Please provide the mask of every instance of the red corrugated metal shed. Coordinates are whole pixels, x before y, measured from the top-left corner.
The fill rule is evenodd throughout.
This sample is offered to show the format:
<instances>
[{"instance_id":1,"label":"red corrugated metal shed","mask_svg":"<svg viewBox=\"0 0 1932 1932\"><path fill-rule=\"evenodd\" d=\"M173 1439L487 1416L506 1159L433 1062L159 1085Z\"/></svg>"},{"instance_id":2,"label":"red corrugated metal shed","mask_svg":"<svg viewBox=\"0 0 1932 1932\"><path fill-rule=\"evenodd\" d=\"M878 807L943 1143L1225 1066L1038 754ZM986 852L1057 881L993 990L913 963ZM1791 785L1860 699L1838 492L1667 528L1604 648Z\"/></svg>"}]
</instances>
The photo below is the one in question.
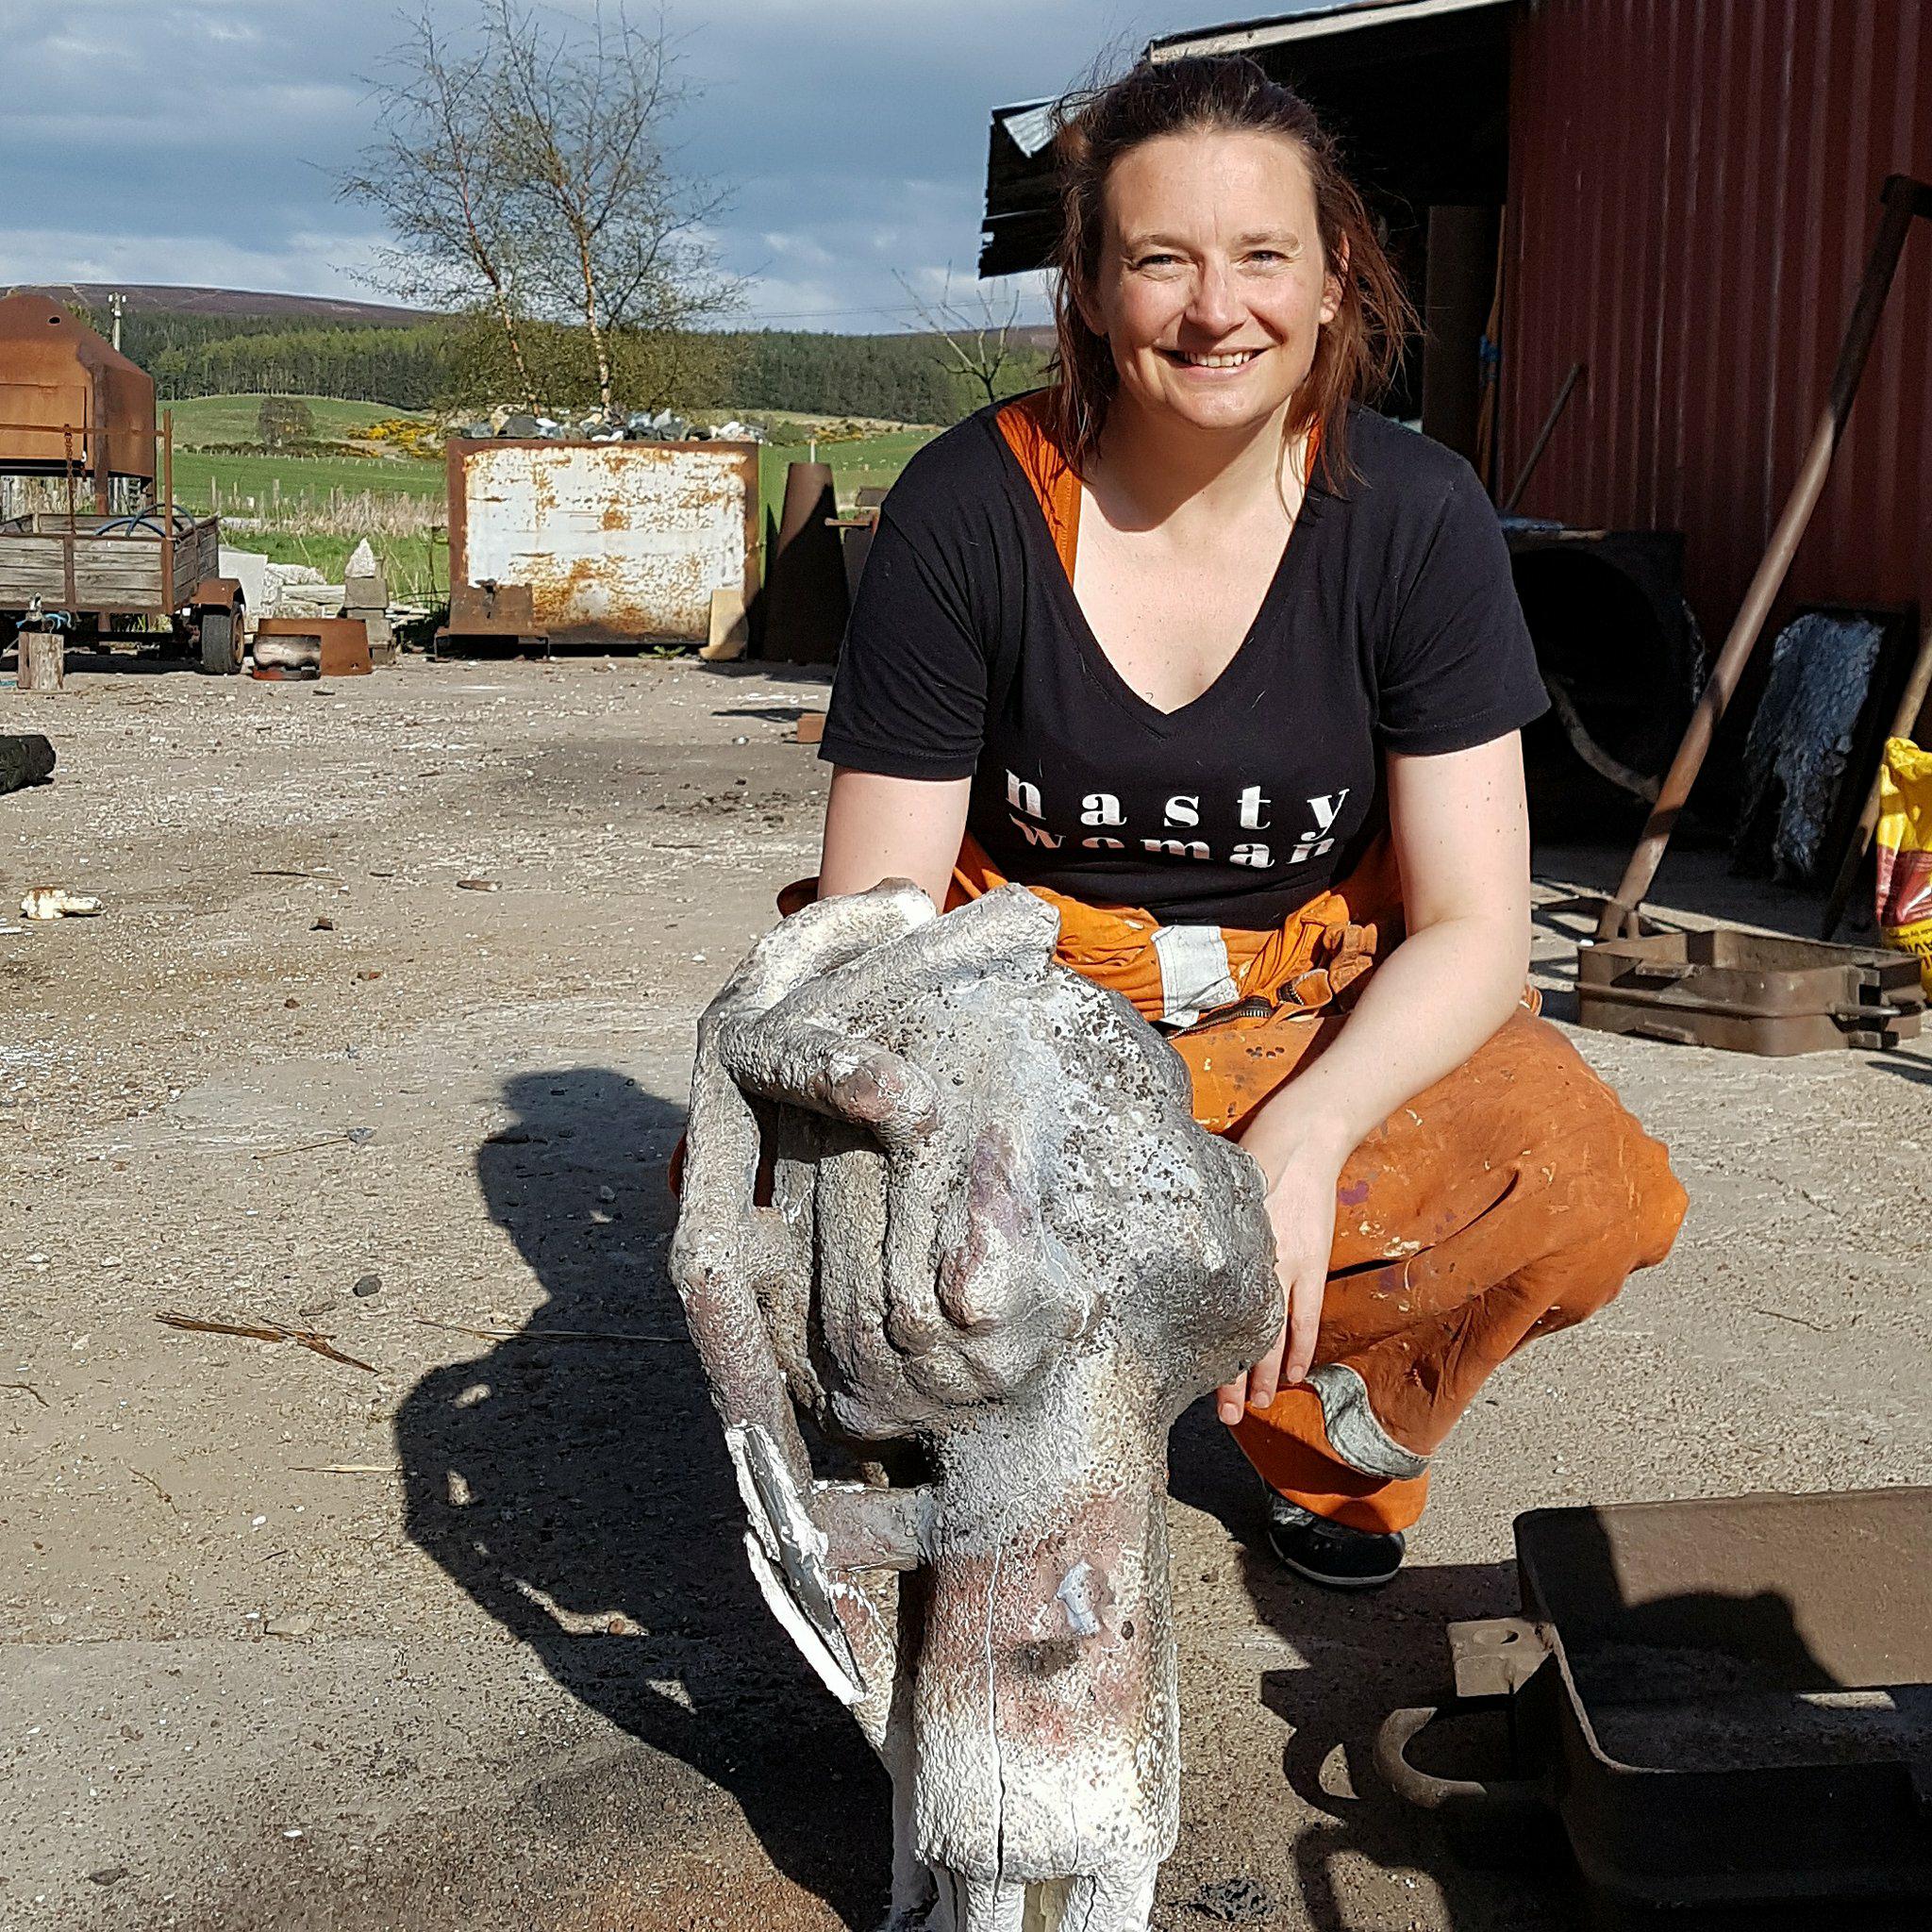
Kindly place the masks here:
<instances>
[{"instance_id":1,"label":"red corrugated metal shed","mask_svg":"<svg viewBox=\"0 0 1932 1932\"><path fill-rule=\"evenodd\" d=\"M1932 0L1543 0L1519 13L1512 47L1500 477L1513 477L1570 363L1582 359L1589 371L1520 508L1574 524L1676 527L1687 532L1686 585L1707 639L1725 630L1794 476L1821 408L1888 173L1932 178ZM1909 243L1836 466L1786 587L1786 601L1932 602L1932 232L1920 224Z\"/></svg>"}]
</instances>

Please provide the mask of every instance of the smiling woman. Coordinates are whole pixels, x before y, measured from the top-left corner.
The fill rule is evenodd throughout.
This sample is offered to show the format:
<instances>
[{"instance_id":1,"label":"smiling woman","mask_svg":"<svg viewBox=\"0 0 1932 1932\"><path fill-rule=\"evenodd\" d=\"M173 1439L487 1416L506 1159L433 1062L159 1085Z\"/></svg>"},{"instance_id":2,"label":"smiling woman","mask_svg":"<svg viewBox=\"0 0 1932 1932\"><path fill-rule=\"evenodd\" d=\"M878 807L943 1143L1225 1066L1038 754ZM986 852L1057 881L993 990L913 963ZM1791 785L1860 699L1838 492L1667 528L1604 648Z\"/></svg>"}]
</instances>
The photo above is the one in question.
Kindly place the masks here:
<instances>
[{"instance_id":1,"label":"smiling woman","mask_svg":"<svg viewBox=\"0 0 1932 1932\"><path fill-rule=\"evenodd\" d=\"M1287 1320L1270 1350L1219 1393L1220 1413L1268 1485L1268 1536L1284 1563L1320 1583L1357 1588L1393 1576L1424 1496L1430 1458L1488 1374L1524 1341L1580 1321L1668 1251L1686 1204L1664 1157L1526 996L1528 846L1518 731L1546 706L1494 513L1465 462L1366 407L1394 367L1411 314L1361 202L1307 106L1244 58L1147 66L1061 108L1057 384L964 423L917 455L885 504L849 628L823 743L834 766L819 890L829 896L908 876L949 906L1015 879L1058 908L1061 963L1129 998L1187 1064L1198 1120L1235 1138L1263 1172Z\"/></svg>"},{"instance_id":2,"label":"smiling woman","mask_svg":"<svg viewBox=\"0 0 1932 1932\"><path fill-rule=\"evenodd\" d=\"M1221 344L1183 343L1173 296L1195 267L1185 238L1221 232L1226 259L1242 291L1256 295L1256 328L1240 355L1279 352L1265 374L1290 436L1327 429L1327 474L1340 476L1345 465L1346 403L1386 389L1417 319L1358 192L1342 170L1332 140L1299 95L1268 83L1252 62L1222 59L1144 68L1066 113L1058 147L1063 217L1055 257L1061 384L1052 392L1055 433L1078 468L1094 453L1111 399L1134 372L1116 361L1116 337L1096 308L1099 292L1123 282L1170 292L1146 304L1158 348L1175 360L1214 357ZM1257 225L1228 236L1225 230L1235 208L1264 209ZM1123 230L1118 210L1123 202L1144 212L1129 233Z\"/></svg>"}]
</instances>

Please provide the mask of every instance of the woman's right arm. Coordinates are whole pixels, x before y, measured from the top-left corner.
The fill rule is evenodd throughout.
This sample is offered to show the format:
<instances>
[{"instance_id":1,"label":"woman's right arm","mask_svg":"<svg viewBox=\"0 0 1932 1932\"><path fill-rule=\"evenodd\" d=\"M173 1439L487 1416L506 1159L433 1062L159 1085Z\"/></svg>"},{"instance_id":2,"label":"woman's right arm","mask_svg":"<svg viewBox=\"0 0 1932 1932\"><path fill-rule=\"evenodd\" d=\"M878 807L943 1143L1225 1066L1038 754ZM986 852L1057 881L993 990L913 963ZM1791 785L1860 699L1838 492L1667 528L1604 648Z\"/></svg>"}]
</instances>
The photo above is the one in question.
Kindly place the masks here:
<instances>
[{"instance_id":1,"label":"woman's right arm","mask_svg":"<svg viewBox=\"0 0 1932 1932\"><path fill-rule=\"evenodd\" d=\"M911 879L942 911L966 824L971 778L941 780L908 779L836 766L828 797L819 875L820 899L864 891L887 878Z\"/></svg>"}]
</instances>

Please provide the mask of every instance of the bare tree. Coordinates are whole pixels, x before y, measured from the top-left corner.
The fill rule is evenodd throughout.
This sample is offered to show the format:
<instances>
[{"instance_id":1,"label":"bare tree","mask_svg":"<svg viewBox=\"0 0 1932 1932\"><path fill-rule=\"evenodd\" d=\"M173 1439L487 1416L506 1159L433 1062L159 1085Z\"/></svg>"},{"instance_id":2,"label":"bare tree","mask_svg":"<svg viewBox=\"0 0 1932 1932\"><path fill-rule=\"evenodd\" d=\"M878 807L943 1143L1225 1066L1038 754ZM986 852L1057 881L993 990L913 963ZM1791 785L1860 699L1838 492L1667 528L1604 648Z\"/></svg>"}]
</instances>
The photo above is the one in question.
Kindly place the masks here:
<instances>
[{"instance_id":1,"label":"bare tree","mask_svg":"<svg viewBox=\"0 0 1932 1932\"><path fill-rule=\"evenodd\" d=\"M954 299L951 268L948 264L941 295L936 302L922 297L903 273L895 275L922 324L939 342L941 361L979 387L990 406L1001 400L999 378L1017 365L1024 352L1014 340L1021 306L1021 291L1015 286L1004 303L987 284L979 283L974 299Z\"/></svg>"},{"instance_id":2,"label":"bare tree","mask_svg":"<svg viewBox=\"0 0 1932 1932\"><path fill-rule=\"evenodd\" d=\"M548 312L581 323L591 341L602 406L613 407L616 363L610 337L621 331L654 333L689 329L735 307L740 289L716 267L704 228L724 205L724 195L676 172L665 140L669 121L690 96L661 17L651 33L636 27L623 8L598 7L581 30L551 30L515 0L486 0L488 45L507 110L497 133L508 173L550 241L535 260L537 282Z\"/></svg>"},{"instance_id":3,"label":"bare tree","mask_svg":"<svg viewBox=\"0 0 1932 1932\"><path fill-rule=\"evenodd\" d=\"M384 75L374 84L381 132L361 153L358 167L338 178L339 194L372 205L385 219L397 245L383 249L368 279L400 299L441 309L468 308L482 299L501 328L525 407L535 409L539 397L520 330L532 242L517 182L504 171L498 128L501 102L487 43L466 55L448 48L426 11L410 22L408 37L389 57Z\"/></svg>"},{"instance_id":4,"label":"bare tree","mask_svg":"<svg viewBox=\"0 0 1932 1932\"><path fill-rule=\"evenodd\" d=\"M396 238L371 278L404 299L490 313L501 330L525 407L536 408L547 388L576 389L553 367L558 336L545 332L540 358L538 323L583 329L602 409L614 408L619 385L639 368L663 369L679 358L640 349L685 333L736 307L740 286L718 270L706 230L724 197L677 171L668 139L670 121L691 96L661 17L648 33L617 6L554 28L519 0L477 0L477 33L468 53L443 41L426 13L415 20L375 88L382 130L339 190L379 209Z\"/></svg>"}]
</instances>

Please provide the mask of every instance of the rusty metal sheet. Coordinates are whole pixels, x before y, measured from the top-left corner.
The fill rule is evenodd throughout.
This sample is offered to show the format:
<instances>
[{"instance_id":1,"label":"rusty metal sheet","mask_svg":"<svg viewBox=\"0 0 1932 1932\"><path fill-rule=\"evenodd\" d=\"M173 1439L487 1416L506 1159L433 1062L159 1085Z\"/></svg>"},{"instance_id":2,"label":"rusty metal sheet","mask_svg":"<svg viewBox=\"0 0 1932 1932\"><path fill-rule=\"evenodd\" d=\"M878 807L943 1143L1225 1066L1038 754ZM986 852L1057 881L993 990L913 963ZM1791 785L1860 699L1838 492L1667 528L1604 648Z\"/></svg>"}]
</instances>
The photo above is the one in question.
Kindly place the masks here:
<instances>
[{"instance_id":1,"label":"rusty metal sheet","mask_svg":"<svg viewBox=\"0 0 1932 1932\"><path fill-rule=\"evenodd\" d=\"M373 669L366 620L360 617L265 617L256 625L256 639L291 638L315 640L319 646L318 674L323 677L369 675Z\"/></svg>"},{"instance_id":2,"label":"rusty metal sheet","mask_svg":"<svg viewBox=\"0 0 1932 1932\"><path fill-rule=\"evenodd\" d=\"M555 641L622 644L649 641L706 642L713 591L742 588L748 601L758 590L758 445L723 441L601 443L494 439L449 443L451 633L540 635Z\"/></svg>"},{"instance_id":3,"label":"rusty metal sheet","mask_svg":"<svg viewBox=\"0 0 1932 1932\"><path fill-rule=\"evenodd\" d=\"M25 292L0 298L0 465L65 463L71 444L62 430L73 429L71 447L75 463L83 471L153 478L155 475L155 392L153 379L97 333L44 296Z\"/></svg>"},{"instance_id":4,"label":"rusty metal sheet","mask_svg":"<svg viewBox=\"0 0 1932 1932\"><path fill-rule=\"evenodd\" d=\"M1815 427L1889 173L1932 177L1932 0L1552 0L1518 13L1512 44L1500 479L1513 478L1567 368L1581 360L1589 369L1520 508L1589 526L1680 528L1686 533L1686 591L1707 637L1721 636L1734 614ZM1910 236L1841 449L1773 621L1801 603L1932 604L1932 231Z\"/></svg>"}]
</instances>

